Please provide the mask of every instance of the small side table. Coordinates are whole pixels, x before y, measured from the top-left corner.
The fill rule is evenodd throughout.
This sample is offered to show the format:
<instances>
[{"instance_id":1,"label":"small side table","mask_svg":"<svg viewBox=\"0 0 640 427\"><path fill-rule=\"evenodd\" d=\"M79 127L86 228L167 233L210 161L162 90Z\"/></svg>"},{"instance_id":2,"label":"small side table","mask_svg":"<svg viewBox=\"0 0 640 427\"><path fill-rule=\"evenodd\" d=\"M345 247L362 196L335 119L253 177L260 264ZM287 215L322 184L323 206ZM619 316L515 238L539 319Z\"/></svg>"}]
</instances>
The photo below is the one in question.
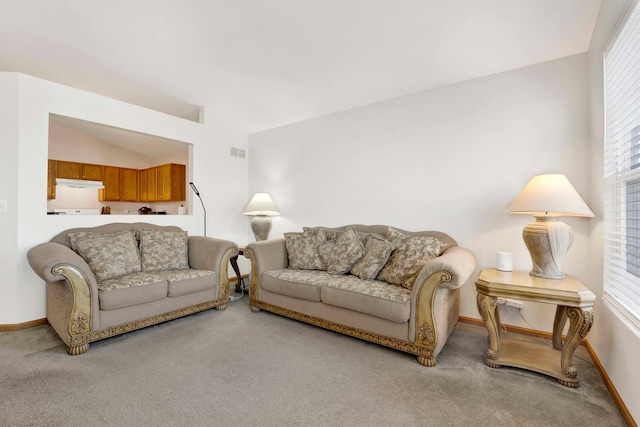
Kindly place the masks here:
<instances>
[{"instance_id":1,"label":"small side table","mask_svg":"<svg viewBox=\"0 0 640 427\"><path fill-rule=\"evenodd\" d=\"M230 262L233 269L236 274L237 279L238 279L236 284L235 291L237 293L241 293L246 289L245 285L244 280L241 275L237 262L238 256L244 254L244 248L240 246L239 250L238 255L230 258Z\"/></svg>"},{"instance_id":2,"label":"small side table","mask_svg":"<svg viewBox=\"0 0 640 427\"><path fill-rule=\"evenodd\" d=\"M486 352L484 361L489 366L495 368L506 366L522 368L548 375L557 378L562 385L573 388L578 387L579 383L577 368L572 365L573 354L582 339L588 334L594 321L593 312L594 294L576 278L568 276L564 279L544 279L529 275L526 271L503 272L495 269L482 269L476 283L478 309L489 333L489 348ZM557 305L552 334L552 346L541 343L533 343L507 337L501 337L499 313L497 306L497 297L530 301ZM571 324L563 344L562 334L567 318Z\"/></svg>"}]
</instances>

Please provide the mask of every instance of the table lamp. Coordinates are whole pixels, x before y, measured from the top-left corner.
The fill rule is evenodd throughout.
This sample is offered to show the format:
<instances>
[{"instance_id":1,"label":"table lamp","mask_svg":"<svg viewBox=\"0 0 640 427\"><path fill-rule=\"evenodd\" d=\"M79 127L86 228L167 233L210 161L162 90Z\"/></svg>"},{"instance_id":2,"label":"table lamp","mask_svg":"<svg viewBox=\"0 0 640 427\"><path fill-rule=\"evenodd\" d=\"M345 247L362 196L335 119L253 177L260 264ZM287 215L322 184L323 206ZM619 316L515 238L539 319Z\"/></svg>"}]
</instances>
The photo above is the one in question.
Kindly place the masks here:
<instances>
[{"instance_id":1,"label":"table lamp","mask_svg":"<svg viewBox=\"0 0 640 427\"><path fill-rule=\"evenodd\" d=\"M273 216L280 215L279 209L267 193L256 193L246 207L243 213L245 215L252 215L251 226L256 241L266 240L269 234L271 227L271 220L268 216Z\"/></svg>"},{"instance_id":2,"label":"table lamp","mask_svg":"<svg viewBox=\"0 0 640 427\"><path fill-rule=\"evenodd\" d=\"M573 230L566 224L558 220L562 216L593 217L593 213L564 174L547 174L533 177L507 209L506 212L512 214L526 214L535 216L535 221L525 226L523 232L523 238L531 256L533 266L530 275L550 279L563 279L566 275L561 272L562 264L565 255L573 241Z\"/></svg>"}]
</instances>

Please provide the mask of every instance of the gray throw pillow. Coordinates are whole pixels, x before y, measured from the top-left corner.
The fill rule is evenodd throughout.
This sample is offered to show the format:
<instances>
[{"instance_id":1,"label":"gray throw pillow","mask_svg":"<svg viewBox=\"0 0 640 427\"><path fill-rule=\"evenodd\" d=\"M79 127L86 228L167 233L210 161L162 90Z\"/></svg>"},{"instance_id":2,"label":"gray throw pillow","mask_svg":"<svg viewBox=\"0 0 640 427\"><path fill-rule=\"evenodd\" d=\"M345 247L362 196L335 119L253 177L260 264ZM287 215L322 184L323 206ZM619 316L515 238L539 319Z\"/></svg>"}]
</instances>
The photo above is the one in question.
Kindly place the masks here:
<instances>
[{"instance_id":1,"label":"gray throw pillow","mask_svg":"<svg viewBox=\"0 0 640 427\"><path fill-rule=\"evenodd\" d=\"M423 265L430 260L440 255L441 249L447 245L435 237L425 236L415 236L403 234L391 227L390 226L385 236L396 248L391 255L388 262L382 269L378 275L378 279L411 289L417 276L416 269L420 264Z\"/></svg>"},{"instance_id":2,"label":"gray throw pillow","mask_svg":"<svg viewBox=\"0 0 640 427\"><path fill-rule=\"evenodd\" d=\"M140 240L140 251L142 271L148 272L177 269L188 269L188 247L187 242L188 236L187 232L182 230L168 231L145 229L139 230Z\"/></svg>"},{"instance_id":3,"label":"gray throw pillow","mask_svg":"<svg viewBox=\"0 0 640 427\"><path fill-rule=\"evenodd\" d=\"M128 230L120 232L104 234L100 233L86 232L69 233L68 235L72 249L80 255L88 264L99 282L123 276L141 271L141 261L137 246L136 236L134 230Z\"/></svg>"},{"instance_id":4,"label":"gray throw pillow","mask_svg":"<svg viewBox=\"0 0 640 427\"><path fill-rule=\"evenodd\" d=\"M319 246L319 252L322 259L326 266L327 272L331 274L345 274L351 269L353 265L365 255L366 251L365 247L354 228L350 227L342 233L334 240L323 243Z\"/></svg>"},{"instance_id":5,"label":"gray throw pillow","mask_svg":"<svg viewBox=\"0 0 640 427\"><path fill-rule=\"evenodd\" d=\"M326 270L325 265L320 256L318 249L319 245L326 241L326 237L323 231L315 229L302 232L298 232L284 233L289 262L289 268L293 269L310 270Z\"/></svg>"},{"instance_id":6,"label":"gray throw pillow","mask_svg":"<svg viewBox=\"0 0 640 427\"><path fill-rule=\"evenodd\" d=\"M366 237L365 242L366 253L351 269L351 274L355 275L362 279L369 280L375 279L379 272L384 267L395 247L392 243L380 236L375 234L371 234Z\"/></svg>"}]
</instances>

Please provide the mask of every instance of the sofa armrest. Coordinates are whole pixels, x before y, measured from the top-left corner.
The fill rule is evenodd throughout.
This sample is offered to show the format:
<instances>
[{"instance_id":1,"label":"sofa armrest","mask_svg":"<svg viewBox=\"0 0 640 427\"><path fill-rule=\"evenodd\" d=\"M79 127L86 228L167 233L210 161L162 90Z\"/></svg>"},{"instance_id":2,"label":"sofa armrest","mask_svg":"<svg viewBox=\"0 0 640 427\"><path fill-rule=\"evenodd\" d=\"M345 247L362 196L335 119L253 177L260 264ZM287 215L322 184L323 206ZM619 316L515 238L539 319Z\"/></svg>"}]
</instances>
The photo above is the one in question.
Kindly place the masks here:
<instances>
[{"instance_id":1,"label":"sofa armrest","mask_svg":"<svg viewBox=\"0 0 640 427\"><path fill-rule=\"evenodd\" d=\"M433 366L437 363L436 356L445 344L450 333L457 322L458 312L458 298L455 291L468 280L475 268L475 257L470 250L456 246L445 251L442 255L428 262L421 270L413 286L411 300L411 309L412 317L409 323L409 335L418 344L428 349L425 355L418 358L419 363L426 366ZM439 293L438 289L443 289Z\"/></svg>"},{"instance_id":2,"label":"sofa armrest","mask_svg":"<svg viewBox=\"0 0 640 427\"><path fill-rule=\"evenodd\" d=\"M67 279L56 267L63 266L69 266L74 267L82 273L86 278L89 284L97 291L97 284L95 276L90 267L81 256L68 247L59 243L47 242L38 245L30 249L27 254L28 261L31 267L40 278L47 282L55 282Z\"/></svg>"},{"instance_id":3,"label":"sofa armrest","mask_svg":"<svg viewBox=\"0 0 640 427\"><path fill-rule=\"evenodd\" d=\"M451 289L460 288L469 278L475 269L476 265L476 260L474 254L468 249L457 246L454 246L445 251L442 255L432 260L425 265L416 280L414 288L421 286L428 277L437 272L444 271L451 275L450 280L442 282L439 286Z\"/></svg>"},{"instance_id":4,"label":"sofa armrest","mask_svg":"<svg viewBox=\"0 0 640 427\"><path fill-rule=\"evenodd\" d=\"M220 272L224 268L226 271L229 260L224 260L226 254L229 258L238 255L238 248L237 244L231 241L217 238L200 236L189 236L188 241L189 266L194 269L205 270L210 270ZM231 250L230 254L227 253Z\"/></svg>"},{"instance_id":5,"label":"sofa armrest","mask_svg":"<svg viewBox=\"0 0 640 427\"><path fill-rule=\"evenodd\" d=\"M252 261L252 275L259 276L266 271L285 268L288 266L288 256L286 248L285 238L255 242L250 244L245 248L244 255Z\"/></svg>"},{"instance_id":6,"label":"sofa armrest","mask_svg":"<svg viewBox=\"0 0 640 427\"><path fill-rule=\"evenodd\" d=\"M191 236L188 238L189 266L194 269L215 271L218 275L218 281L219 285L218 294L218 300L226 302L229 298L230 290L228 272L228 268L231 258L238 255L239 252L237 244L231 241L217 238L201 236ZM217 309L222 310L226 309L226 303L218 306Z\"/></svg>"},{"instance_id":7,"label":"sofa armrest","mask_svg":"<svg viewBox=\"0 0 640 427\"><path fill-rule=\"evenodd\" d=\"M264 272L272 270L286 268L288 265L288 257L285 240L284 238L251 243L244 249L244 256L251 261L251 275L249 289L250 300L255 301L260 299L262 290L259 287L259 282L261 277Z\"/></svg>"},{"instance_id":8,"label":"sofa armrest","mask_svg":"<svg viewBox=\"0 0 640 427\"><path fill-rule=\"evenodd\" d=\"M69 347L68 354L80 354L86 351L88 344L82 341L81 337L90 333L98 324L98 292L96 279L91 269L84 259L67 246L53 242L48 242L36 246L30 249L27 254L28 261L35 273L47 283L47 299L54 298L58 303L54 306L47 302L47 317L50 323ZM65 286L64 281L70 285Z\"/></svg>"}]
</instances>

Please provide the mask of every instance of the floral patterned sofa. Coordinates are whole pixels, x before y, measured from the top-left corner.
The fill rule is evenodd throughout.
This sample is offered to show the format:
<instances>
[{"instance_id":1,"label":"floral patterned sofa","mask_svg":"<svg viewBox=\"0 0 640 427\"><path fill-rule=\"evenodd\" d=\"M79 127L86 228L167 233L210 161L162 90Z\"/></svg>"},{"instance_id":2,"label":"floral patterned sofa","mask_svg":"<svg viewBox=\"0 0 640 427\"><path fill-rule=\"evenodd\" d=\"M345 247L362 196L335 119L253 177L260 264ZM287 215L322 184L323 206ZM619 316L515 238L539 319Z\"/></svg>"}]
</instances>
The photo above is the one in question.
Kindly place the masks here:
<instances>
[{"instance_id":1,"label":"floral patterned sofa","mask_svg":"<svg viewBox=\"0 0 640 427\"><path fill-rule=\"evenodd\" d=\"M31 248L27 255L31 267L46 283L47 320L68 347L68 354L75 355L86 352L91 342L212 308L226 309L229 299L229 287L227 270L230 258L238 254L238 246L231 241L199 236L188 236L186 231L174 226L161 226L145 223L113 223L91 228L77 228L64 231L47 242Z\"/></svg>"},{"instance_id":2,"label":"floral patterned sofa","mask_svg":"<svg viewBox=\"0 0 640 427\"><path fill-rule=\"evenodd\" d=\"M439 354L456 325L459 314L459 289L467 280L475 269L475 257L471 251L461 247L446 233L432 231L412 232L381 225L351 225L337 228L315 227L296 233L286 233L284 238L252 243L245 248L244 255L251 260L252 266L249 295L252 311L265 310L416 355L419 363L425 366L435 366Z\"/></svg>"}]
</instances>

